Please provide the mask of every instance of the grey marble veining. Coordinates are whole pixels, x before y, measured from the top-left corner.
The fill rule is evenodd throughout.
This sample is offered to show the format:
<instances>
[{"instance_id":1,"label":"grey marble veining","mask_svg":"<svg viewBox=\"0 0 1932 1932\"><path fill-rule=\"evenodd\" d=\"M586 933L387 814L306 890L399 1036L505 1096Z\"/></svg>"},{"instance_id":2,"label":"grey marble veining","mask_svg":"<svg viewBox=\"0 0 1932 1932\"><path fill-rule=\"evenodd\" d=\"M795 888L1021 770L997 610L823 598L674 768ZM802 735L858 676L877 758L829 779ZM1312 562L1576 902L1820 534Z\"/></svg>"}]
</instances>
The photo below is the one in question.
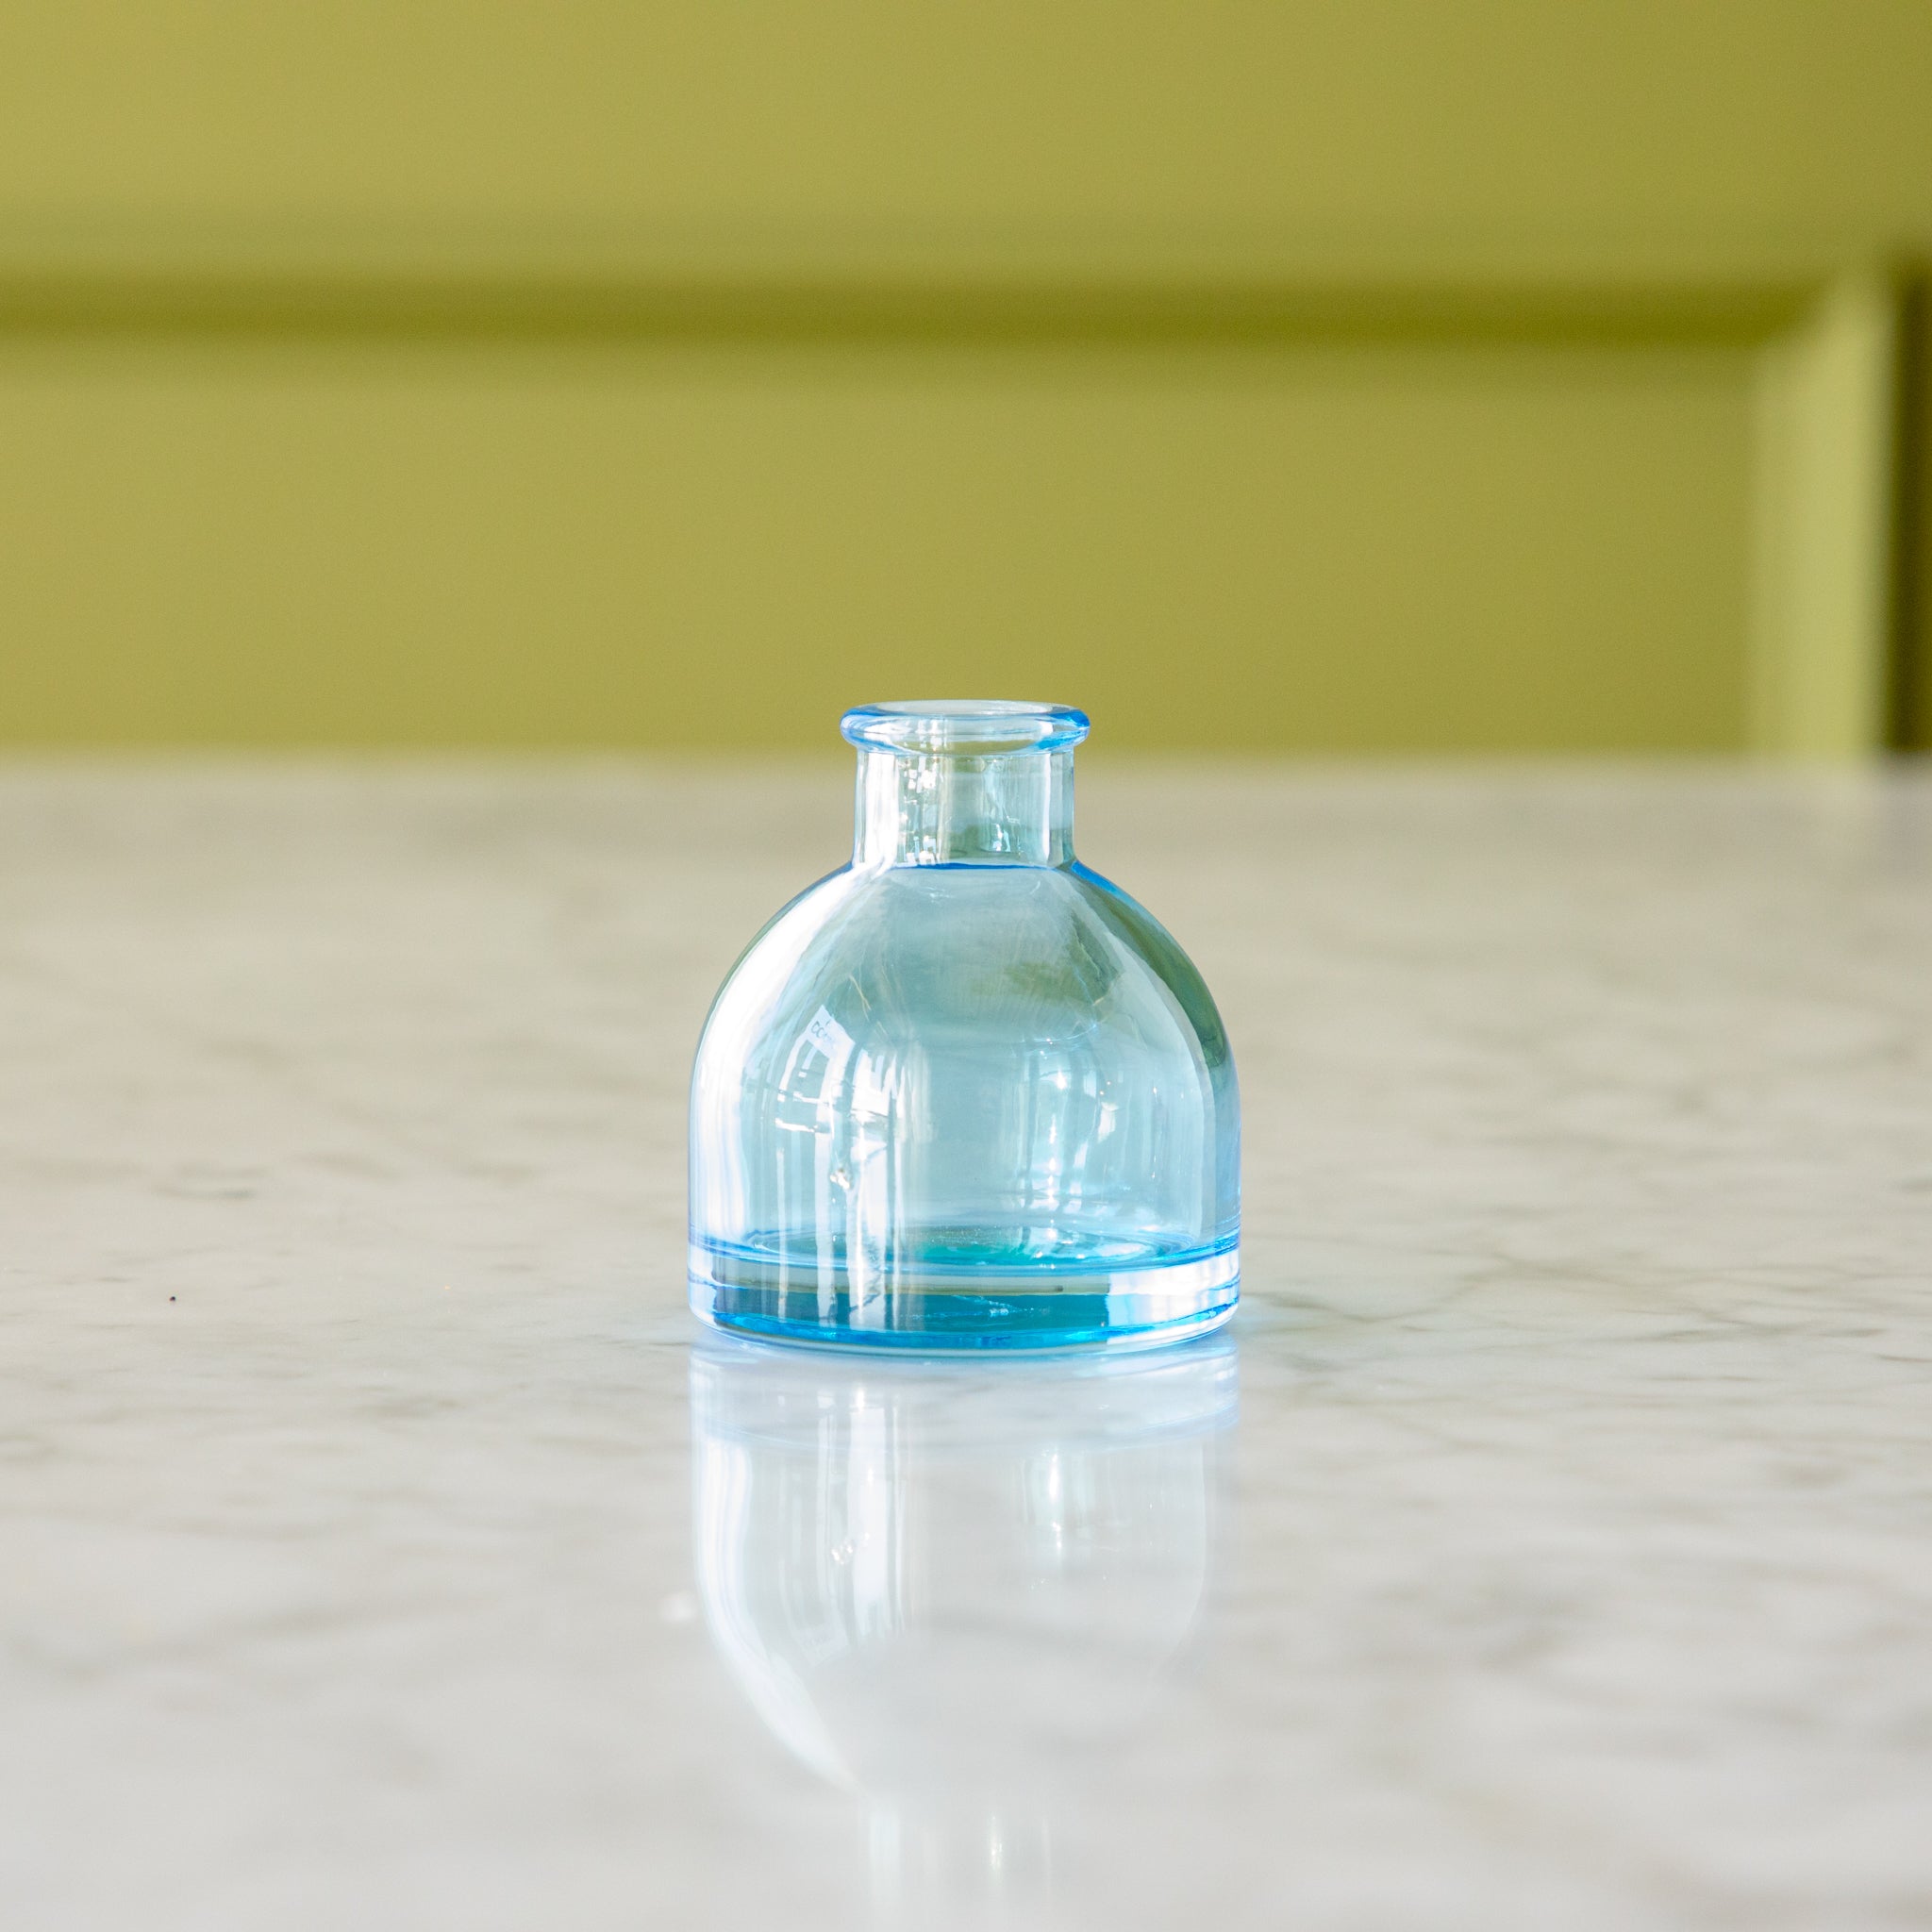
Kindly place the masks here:
<instances>
[{"instance_id":1,"label":"grey marble veining","mask_svg":"<svg viewBox=\"0 0 1932 1932\"><path fill-rule=\"evenodd\" d=\"M968 1373L694 1344L682 1307L683 1081L708 994L764 914L843 855L845 774L824 768L31 767L0 776L0 1921L24 1928L798 1926L1835 1927L1932 1924L1932 787L1922 778L1794 778L1677 770L1455 775L1088 764L1080 845L1167 919L1208 974L1235 1037L1247 1118L1245 1306L1229 1340L1126 1368Z\"/></svg>"}]
</instances>

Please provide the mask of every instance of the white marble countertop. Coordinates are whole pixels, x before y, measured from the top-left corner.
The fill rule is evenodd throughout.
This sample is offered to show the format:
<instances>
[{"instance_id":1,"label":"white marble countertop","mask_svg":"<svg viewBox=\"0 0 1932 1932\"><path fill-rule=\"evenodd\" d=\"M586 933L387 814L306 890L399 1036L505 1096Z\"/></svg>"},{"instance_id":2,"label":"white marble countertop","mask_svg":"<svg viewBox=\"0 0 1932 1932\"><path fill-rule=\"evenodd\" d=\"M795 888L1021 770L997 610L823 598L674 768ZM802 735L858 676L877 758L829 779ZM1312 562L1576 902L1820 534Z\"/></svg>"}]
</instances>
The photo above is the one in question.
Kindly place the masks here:
<instances>
[{"instance_id":1,"label":"white marble countertop","mask_svg":"<svg viewBox=\"0 0 1932 1932\"><path fill-rule=\"evenodd\" d=\"M1033 1364L943 1372L694 1344L682 1299L683 1081L708 993L765 912L842 855L845 774L822 769L11 767L0 784L0 1920L14 1928L596 1928L650 1926L1840 1927L1932 1924L1932 784L1675 772L1500 775L1222 773L1091 763L1083 772L1081 850L1158 910L1202 964L1232 1027L1247 1107L1245 1307L1228 1340L1104 1373Z\"/></svg>"}]
</instances>

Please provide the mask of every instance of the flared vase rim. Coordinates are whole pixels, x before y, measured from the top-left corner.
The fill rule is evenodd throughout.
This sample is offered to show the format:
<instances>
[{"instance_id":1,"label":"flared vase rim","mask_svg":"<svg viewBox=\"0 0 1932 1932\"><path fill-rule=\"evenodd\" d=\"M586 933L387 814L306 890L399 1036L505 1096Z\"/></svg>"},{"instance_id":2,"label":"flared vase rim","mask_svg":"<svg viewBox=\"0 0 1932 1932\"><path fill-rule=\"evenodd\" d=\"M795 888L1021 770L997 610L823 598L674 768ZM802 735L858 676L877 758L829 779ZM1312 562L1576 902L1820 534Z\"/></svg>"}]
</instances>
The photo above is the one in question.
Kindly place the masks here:
<instances>
[{"instance_id":1,"label":"flared vase rim","mask_svg":"<svg viewBox=\"0 0 1932 1932\"><path fill-rule=\"evenodd\" d=\"M940 756L990 757L1066 749L1087 739L1091 724L1086 713L1073 707L1023 701L973 699L883 701L847 709L841 721L841 735L858 748L912 757Z\"/></svg>"}]
</instances>

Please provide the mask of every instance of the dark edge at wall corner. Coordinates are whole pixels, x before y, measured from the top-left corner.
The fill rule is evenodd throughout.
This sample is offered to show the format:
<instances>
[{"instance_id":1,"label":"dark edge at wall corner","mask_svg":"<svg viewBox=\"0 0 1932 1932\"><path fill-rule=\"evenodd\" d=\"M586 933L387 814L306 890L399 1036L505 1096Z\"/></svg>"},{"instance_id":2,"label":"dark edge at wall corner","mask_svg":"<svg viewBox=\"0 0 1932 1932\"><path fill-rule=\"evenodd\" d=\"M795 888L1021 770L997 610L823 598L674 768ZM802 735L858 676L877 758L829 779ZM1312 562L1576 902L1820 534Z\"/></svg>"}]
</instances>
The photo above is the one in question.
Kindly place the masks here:
<instances>
[{"instance_id":1,"label":"dark edge at wall corner","mask_svg":"<svg viewBox=\"0 0 1932 1932\"><path fill-rule=\"evenodd\" d=\"M1891 508L1890 605L1891 630L1885 742L1893 751L1932 751L1932 267L1923 261L1908 265L1900 275Z\"/></svg>"}]
</instances>

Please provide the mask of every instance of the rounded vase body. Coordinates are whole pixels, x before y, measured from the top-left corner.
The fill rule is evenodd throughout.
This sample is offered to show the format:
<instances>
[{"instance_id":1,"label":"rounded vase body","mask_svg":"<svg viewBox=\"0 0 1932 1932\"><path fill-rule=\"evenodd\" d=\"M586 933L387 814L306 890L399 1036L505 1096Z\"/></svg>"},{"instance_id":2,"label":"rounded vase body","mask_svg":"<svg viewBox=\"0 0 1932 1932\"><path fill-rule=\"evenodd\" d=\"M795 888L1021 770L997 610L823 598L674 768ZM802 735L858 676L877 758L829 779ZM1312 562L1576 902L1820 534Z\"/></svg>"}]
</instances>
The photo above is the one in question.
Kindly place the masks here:
<instances>
[{"instance_id":1,"label":"rounded vase body","mask_svg":"<svg viewBox=\"0 0 1932 1932\"><path fill-rule=\"evenodd\" d=\"M1072 757L1088 721L1063 707L959 703L868 707L847 714L842 728L860 752L855 859L786 907L752 942L716 998L698 1050L691 1095L690 1288L693 1310L716 1326L775 1339L936 1351L1143 1345L1200 1333L1230 1316L1239 1293L1239 1095L1225 1031L1200 974L1151 914L1072 855Z\"/></svg>"}]
</instances>

